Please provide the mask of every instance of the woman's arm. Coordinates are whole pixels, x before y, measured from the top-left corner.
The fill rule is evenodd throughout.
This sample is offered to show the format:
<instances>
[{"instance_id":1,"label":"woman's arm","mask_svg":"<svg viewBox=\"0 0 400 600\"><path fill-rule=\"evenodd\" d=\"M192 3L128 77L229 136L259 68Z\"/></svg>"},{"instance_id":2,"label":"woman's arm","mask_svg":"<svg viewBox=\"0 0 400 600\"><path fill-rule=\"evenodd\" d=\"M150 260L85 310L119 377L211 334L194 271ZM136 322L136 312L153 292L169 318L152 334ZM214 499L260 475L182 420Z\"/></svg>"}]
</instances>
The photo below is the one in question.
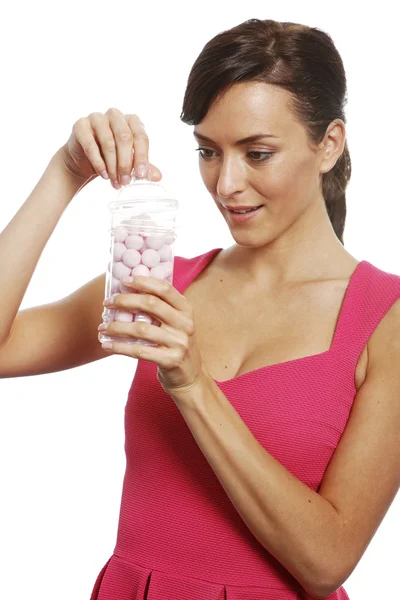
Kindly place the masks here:
<instances>
[{"instance_id":1,"label":"woman's arm","mask_svg":"<svg viewBox=\"0 0 400 600\"><path fill-rule=\"evenodd\" d=\"M400 483L400 303L396 302L381 321L368 343L369 361L367 377L357 394L344 432L326 471L318 494L300 481L259 444L231 404L213 380L208 379L186 392L174 393L173 398L199 446L242 519L257 539L294 577L310 595L324 598L340 587L357 565L397 493Z\"/></svg>"},{"instance_id":2,"label":"woman's arm","mask_svg":"<svg viewBox=\"0 0 400 600\"><path fill-rule=\"evenodd\" d=\"M332 592L334 574L330 572L328 576L322 566L321 558L328 547L332 557L341 553L341 518L337 511L328 501L299 480L261 446L223 393L214 382L207 382L185 394L174 394L173 398L199 446L221 483L234 506L249 529L261 544L287 569L309 594L318 597L325 597Z\"/></svg>"}]
</instances>

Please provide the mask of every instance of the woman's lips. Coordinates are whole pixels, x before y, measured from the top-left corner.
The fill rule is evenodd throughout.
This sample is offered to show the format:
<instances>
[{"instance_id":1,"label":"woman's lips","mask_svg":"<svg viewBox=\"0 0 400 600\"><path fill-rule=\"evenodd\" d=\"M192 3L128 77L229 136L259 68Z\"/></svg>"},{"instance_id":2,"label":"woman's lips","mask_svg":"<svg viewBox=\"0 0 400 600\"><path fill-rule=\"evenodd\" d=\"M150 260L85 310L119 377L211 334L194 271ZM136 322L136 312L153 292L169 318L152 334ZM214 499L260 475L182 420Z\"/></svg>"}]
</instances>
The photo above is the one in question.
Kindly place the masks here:
<instances>
[{"instance_id":1,"label":"woman's lips","mask_svg":"<svg viewBox=\"0 0 400 600\"><path fill-rule=\"evenodd\" d=\"M229 218L235 222L241 223L247 221L248 221L253 218L260 213L263 207L263 205L262 205L256 209L246 213L235 213L231 210L227 208L225 209L227 212L229 216Z\"/></svg>"}]
</instances>

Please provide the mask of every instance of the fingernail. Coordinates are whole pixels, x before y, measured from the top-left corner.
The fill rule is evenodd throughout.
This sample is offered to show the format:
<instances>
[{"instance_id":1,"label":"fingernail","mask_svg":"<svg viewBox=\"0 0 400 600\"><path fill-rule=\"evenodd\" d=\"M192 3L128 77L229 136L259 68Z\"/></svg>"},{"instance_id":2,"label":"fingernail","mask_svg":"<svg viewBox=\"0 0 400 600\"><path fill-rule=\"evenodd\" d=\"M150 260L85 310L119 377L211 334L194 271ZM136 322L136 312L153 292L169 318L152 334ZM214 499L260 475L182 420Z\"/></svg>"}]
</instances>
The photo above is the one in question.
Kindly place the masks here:
<instances>
[{"instance_id":1,"label":"fingernail","mask_svg":"<svg viewBox=\"0 0 400 600\"><path fill-rule=\"evenodd\" d=\"M113 181L112 183L113 187L117 190L120 190L122 188L121 184L117 181Z\"/></svg>"},{"instance_id":2,"label":"fingernail","mask_svg":"<svg viewBox=\"0 0 400 600\"><path fill-rule=\"evenodd\" d=\"M105 170L100 173L103 178L107 180L109 179L109 176L106 170Z\"/></svg>"},{"instance_id":3,"label":"fingernail","mask_svg":"<svg viewBox=\"0 0 400 600\"><path fill-rule=\"evenodd\" d=\"M135 172L136 172L138 177L140 177L144 178L145 177L147 173L147 169L146 165L142 164L139 164L136 169L135 167Z\"/></svg>"},{"instance_id":4,"label":"fingernail","mask_svg":"<svg viewBox=\"0 0 400 600\"><path fill-rule=\"evenodd\" d=\"M112 343L110 342L105 342L103 343L102 344L102 348L108 350L108 349L112 349L113 347Z\"/></svg>"},{"instance_id":5,"label":"fingernail","mask_svg":"<svg viewBox=\"0 0 400 600\"><path fill-rule=\"evenodd\" d=\"M118 295L116 294L114 294L104 300L103 303L103 305L108 306L113 304L116 296Z\"/></svg>"},{"instance_id":6,"label":"fingernail","mask_svg":"<svg viewBox=\"0 0 400 600\"><path fill-rule=\"evenodd\" d=\"M123 175L121 179L123 185L129 185L130 181L130 177L127 175Z\"/></svg>"}]
</instances>

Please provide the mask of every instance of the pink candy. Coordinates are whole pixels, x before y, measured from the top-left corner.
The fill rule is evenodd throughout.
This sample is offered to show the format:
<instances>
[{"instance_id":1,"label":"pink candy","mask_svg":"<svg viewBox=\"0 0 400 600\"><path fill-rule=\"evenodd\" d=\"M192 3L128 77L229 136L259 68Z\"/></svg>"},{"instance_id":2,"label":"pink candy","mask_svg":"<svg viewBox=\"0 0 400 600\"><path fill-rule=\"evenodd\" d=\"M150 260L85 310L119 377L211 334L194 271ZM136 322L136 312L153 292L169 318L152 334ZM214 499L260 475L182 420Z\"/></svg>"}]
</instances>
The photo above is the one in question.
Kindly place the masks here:
<instances>
[{"instance_id":1,"label":"pink candy","mask_svg":"<svg viewBox=\"0 0 400 600\"><path fill-rule=\"evenodd\" d=\"M142 312L138 312L135 316L135 322L142 321L140 322L145 322L149 324L152 324L152 318L148 315Z\"/></svg>"},{"instance_id":2,"label":"pink candy","mask_svg":"<svg viewBox=\"0 0 400 600\"><path fill-rule=\"evenodd\" d=\"M113 258L116 262L121 260L122 256L126 250L127 249L124 243L120 242L115 242L114 247Z\"/></svg>"},{"instance_id":3,"label":"pink candy","mask_svg":"<svg viewBox=\"0 0 400 600\"><path fill-rule=\"evenodd\" d=\"M150 274L148 267L142 264L139 265L132 269L132 276L149 276Z\"/></svg>"},{"instance_id":4,"label":"pink candy","mask_svg":"<svg viewBox=\"0 0 400 600\"><path fill-rule=\"evenodd\" d=\"M150 248L144 251L141 258L142 259L142 263L148 267L155 267L161 260L159 253L155 250Z\"/></svg>"},{"instance_id":5,"label":"pink candy","mask_svg":"<svg viewBox=\"0 0 400 600\"><path fill-rule=\"evenodd\" d=\"M122 227L117 230L119 231L115 231L114 236L114 241L117 242L123 242L128 234L128 230L126 228L122 228Z\"/></svg>"},{"instance_id":6,"label":"pink candy","mask_svg":"<svg viewBox=\"0 0 400 600\"><path fill-rule=\"evenodd\" d=\"M133 314L130 312L116 310L115 313L115 318L114 320L118 322L132 322L133 320Z\"/></svg>"},{"instance_id":7,"label":"pink candy","mask_svg":"<svg viewBox=\"0 0 400 600\"><path fill-rule=\"evenodd\" d=\"M128 235L124 241L126 248L131 249L140 250L143 246L145 242L145 240L139 235L131 234L133 235Z\"/></svg>"},{"instance_id":8,"label":"pink candy","mask_svg":"<svg viewBox=\"0 0 400 600\"><path fill-rule=\"evenodd\" d=\"M164 236L153 234L154 235L149 235L146 240L146 241L148 248L155 249L153 250L158 250L165 244L164 237Z\"/></svg>"},{"instance_id":9,"label":"pink candy","mask_svg":"<svg viewBox=\"0 0 400 600\"><path fill-rule=\"evenodd\" d=\"M172 250L170 246L165 244L158 250L160 256L161 262L165 262L170 260L172 256Z\"/></svg>"},{"instance_id":10,"label":"pink candy","mask_svg":"<svg viewBox=\"0 0 400 600\"><path fill-rule=\"evenodd\" d=\"M122 277L129 276L131 273L131 269L127 266L121 262L114 262L113 265L112 272L115 278L120 280Z\"/></svg>"},{"instance_id":11,"label":"pink candy","mask_svg":"<svg viewBox=\"0 0 400 600\"><path fill-rule=\"evenodd\" d=\"M122 262L127 266L132 268L137 266L140 264L141 260L141 256L140 254L137 250L133 249L126 249L122 255Z\"/></svg>"},{"instance_id":12,"label":"pink candy","mask_svg":"<svg viewBox=\"0 0 400 600\"><path fill-rule=\"evenodd\" d=\"M111 286L111 294L118 293L121 291L121 284L119 280L120 279L118 279L112 275Z\"/></svg>"},{"instance_id":13,"label":"pink candy","mask_svg":"<svg viewBox=\"0 0 400 600\"><path fill-rule=\"evenodd\" d=\"M147 233L149 225L154 225L149 216L143 213L133 227L121 226L117 227L112 231L113 241L110 250L112 250L112 259L108 266L111 288L110 294L119 293L128 293L132 290L121 283L121 278L127 276L150 276L156 279L171 281L173 269L173 254L171 246L175 240L174 234ZM129 311L105 309L107 323L111 320L122 322L143 321L148 323L161 324L157 320L148 315L139 312L135 314Z\"/></svg>"},{"instance_id":14,"label":"pink candy","mask_svg":"<svg viewBox=\"0 0 400 600\"><path fill-rule=\"evenodd\" d=\"M160 263L152 268L150 271L150 276L160 280L166 279L166 274L165 263Z\"/></svg>"}]
</instances>

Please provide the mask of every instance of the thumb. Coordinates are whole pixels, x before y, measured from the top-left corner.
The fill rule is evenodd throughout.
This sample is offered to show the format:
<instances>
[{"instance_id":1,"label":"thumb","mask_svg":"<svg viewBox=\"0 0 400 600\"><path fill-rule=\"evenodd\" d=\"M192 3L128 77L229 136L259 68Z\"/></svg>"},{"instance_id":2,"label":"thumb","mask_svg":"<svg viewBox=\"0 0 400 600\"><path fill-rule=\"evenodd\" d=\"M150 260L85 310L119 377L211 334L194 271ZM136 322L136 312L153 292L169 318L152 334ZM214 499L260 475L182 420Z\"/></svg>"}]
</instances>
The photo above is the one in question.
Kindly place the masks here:
<instances>
[{"instance_id":1,"label":"thumb","mask_svg":"<svg viewBox=\"0 0 400 600\"><path fill-rule=\"evenodd\" d=\"M156 181L160 181L162 178L162 174L160 170L154 165L150 163L149 168L148 176L150 180Z\"/></svg>"},{"instance_id":2,"label":"thumb","mask_svg":"<svg viewBox=\"0 0 400 600\"><path fill-rule=\"evenodd\" d=\"M149 179L149 180L156 181L160 181L162 177L162 174L160 170L154 165L150 163L149 164L148 170L145 177ZM133 167L131 174L132 175L136 177L135 169Z\"/></svg>"}]
</instances>

